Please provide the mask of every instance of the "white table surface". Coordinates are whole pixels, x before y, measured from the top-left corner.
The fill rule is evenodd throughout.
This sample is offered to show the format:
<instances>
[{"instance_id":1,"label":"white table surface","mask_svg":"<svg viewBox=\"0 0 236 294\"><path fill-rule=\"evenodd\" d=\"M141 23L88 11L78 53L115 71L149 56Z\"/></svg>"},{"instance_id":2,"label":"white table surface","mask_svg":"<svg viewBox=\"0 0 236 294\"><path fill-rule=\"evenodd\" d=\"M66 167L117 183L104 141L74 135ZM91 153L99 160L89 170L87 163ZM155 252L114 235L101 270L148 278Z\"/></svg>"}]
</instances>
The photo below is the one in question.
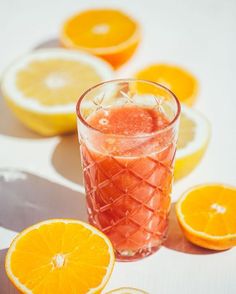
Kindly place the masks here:
<instances>
[{"instance_id":1,"label":"white table surface","mask_svg":"<svg viewBox=\"0 0 236 294\"><path fill-rule=\"evenodd\" d=\"M57 37L59 28L63 20L75 12L85 8L110 6L120 8L135 16L140 22L143 28L143 41L134 58L117 72L117 77L129 77L138 69L152 62L166 62L182 65L194 73L200 81L200 93L195 107L207 116L212 125L212 138L206 155L201 163L192 174L175 184L173 192L173 202L177 199L184 190L199 183L212 182L220 182L236 185L235 169L236 165L236 92L235 86L236 68L236 0L182 0L178 1L174 0L135 0L131 1L117 0L82 1L50 0L0 0L0 73L14 59L49 39ZM162 248L155 255L135 263L116 263L114 272L106 290L123 286L130 286L142 288L152 294L172 294L176 293L189 294L236 294L236 249L214 254L191 250L175 250L173 244ZM18 123L7 111L0 99L0 168L16 168L39 176L77 191L83 191L83 187L75 183L77 165L70 168L68 161L64 171L62 163L67 161L68 154L77 153L76 139L72 137L65 137L43 138L33 134ZM0 249L7 248L15 232L6 228L0 228Z\"/></svg>"}]
</instances>

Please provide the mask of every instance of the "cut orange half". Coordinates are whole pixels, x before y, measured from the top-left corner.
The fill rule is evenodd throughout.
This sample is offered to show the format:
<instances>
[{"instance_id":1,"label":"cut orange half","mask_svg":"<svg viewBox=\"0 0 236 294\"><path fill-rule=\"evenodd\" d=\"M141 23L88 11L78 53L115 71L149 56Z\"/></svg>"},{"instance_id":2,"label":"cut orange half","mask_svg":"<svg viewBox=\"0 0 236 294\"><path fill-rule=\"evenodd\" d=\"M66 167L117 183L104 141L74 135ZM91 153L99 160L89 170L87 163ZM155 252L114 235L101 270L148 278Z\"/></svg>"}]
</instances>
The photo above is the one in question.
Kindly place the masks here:
<instances>
[{"instance_id":1,"label":"cut orange half","mask_svg":"<svg viewBox=\"0 0 236 294\"><path fill-rule=\"evenodd\" d=\"M133 54L140 41L140 29L138 23L132 18L119 10L111 9L93 9L81 12L71 17L63 25L60 36L61 42L64 47L85 50L93 54L103 58L112 64L116 68L126 62Z\"/></svg>"},{"instance_id":2,"label":"cut orange half","mask_svg":"<svg viewBox=\"0 0 236 294\"><path fill-rule=\"evenodd\" d=\"M215 250L224 250L232 247L236 245L236 188L224 185L216 184L210 184L208 185L201 185L190 189L186 192L183 195L178 201L176 205L176 211L179 223L187 239L193 243L202 247Z\"/></svg>"},{"instance_id":3,"label":"cut orange half","mask_svg":"<svg viewBox=\"0 0 236 294\"><path fill-rule=\"evenodd\" d=\"M24 293L39 294L46 293L69 294L100 293L108 281L113 269L114 261L114 255L112 246L108 238L102 233L90 225L77 220L61 219L54 219L39 223L28 228L18 235L11 245L7 253L5 265L7 274L10 279L17 289Z\"/></svg>"},{"instance_id":4,"label":"cut orange half","mask_svg":"<svg viewBox=\"0 0 236 294\"><path fill-rule=\"evenodd\" d=\"M195 77L189 72L181 67L167 64L153 64L141 70L135 74L135 78L148 80L159 83L165 86L173 92L181 102L187 104L185 105L191 106L195 103L198 86L198 83Z\"/></svg>"}]
</instances>

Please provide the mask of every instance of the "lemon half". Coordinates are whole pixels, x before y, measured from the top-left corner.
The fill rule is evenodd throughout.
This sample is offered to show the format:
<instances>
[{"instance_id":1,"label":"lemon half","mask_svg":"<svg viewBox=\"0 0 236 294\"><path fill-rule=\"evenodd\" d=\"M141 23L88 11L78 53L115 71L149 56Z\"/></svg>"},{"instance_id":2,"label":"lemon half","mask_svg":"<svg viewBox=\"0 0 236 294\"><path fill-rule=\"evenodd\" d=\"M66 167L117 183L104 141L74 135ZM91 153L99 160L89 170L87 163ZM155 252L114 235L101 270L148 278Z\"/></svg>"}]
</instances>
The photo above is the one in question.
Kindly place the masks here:
<instances>
[{"instance_id":1,"label":"lemon half","mask_svg":"<svg viewBox=\"0 0 236 294\"><path fill-rule=\"evenodd\" d=\"M98 58L83 52L63 49L46 49L32 52L26 55L15 62L8 68L4 74L1 86L3 95L9 106L18 118L29 128L43 135L56 135L74 131L76 128L75 104L81 94L90 87L104 80L111 79L113 75L113 71L110 65L104 61Z\"/></svg>"},{"instance_id":2,"label":"lemon half","mask_svg":"<svg viewBox=\"0 0 236 294\"><path fill-rule=\"evenodd\" d=\"M176 159L175 166L175 179L179 179L187 175L198 165L202 158L207 148L210 137L211 130L210 125L207 119L201 114L197 111L191 108L182 105L181 108L180 126L179 131L179 137L177 147Z\"/></svg>"}]
</instances>

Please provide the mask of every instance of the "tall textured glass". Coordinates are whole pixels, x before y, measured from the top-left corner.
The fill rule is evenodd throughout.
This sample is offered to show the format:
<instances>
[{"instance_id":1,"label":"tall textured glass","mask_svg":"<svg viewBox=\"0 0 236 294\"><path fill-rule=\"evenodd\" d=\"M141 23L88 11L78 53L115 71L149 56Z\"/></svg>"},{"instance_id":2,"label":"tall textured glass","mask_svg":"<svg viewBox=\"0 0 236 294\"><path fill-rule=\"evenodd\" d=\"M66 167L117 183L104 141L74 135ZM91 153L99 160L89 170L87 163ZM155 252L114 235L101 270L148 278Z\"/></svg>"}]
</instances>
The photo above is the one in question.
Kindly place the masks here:
<instances>
[{"instance_id":1,"label":"tall textured glass","mask_svg":"<svg viewBox=\"0 0 236 294\"><path fill-rule=\"evenodd\" d=\"M174 161L176 148L180 110L180 103L172 92L160 85L149 81L128 79L110 81L99 84L88 90L81 96L77 104L78 127L82 158L89 222L107 235L113 244L117 259L124 261L136 260L152 254L158 249L166 237L168 226L168 215L170 208L170 198L172 186Z\"/></svg>"}]
</instances>

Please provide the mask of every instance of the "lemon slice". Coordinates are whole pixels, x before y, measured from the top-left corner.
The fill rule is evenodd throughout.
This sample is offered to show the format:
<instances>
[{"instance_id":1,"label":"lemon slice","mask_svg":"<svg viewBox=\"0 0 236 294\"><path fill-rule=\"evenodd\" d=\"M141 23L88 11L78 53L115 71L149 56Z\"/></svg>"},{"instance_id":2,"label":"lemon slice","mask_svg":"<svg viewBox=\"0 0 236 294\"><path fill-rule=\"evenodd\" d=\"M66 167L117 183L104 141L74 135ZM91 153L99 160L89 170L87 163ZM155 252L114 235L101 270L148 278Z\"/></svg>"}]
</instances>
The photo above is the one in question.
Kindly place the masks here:
<instances>
[{"instance_id":1,"label":"lemon slice","mask_svg":"<svg viewBox=\"0 0 236 294\"><path fill-rule=\"evenodd\" d=\"M202 158L207 148L210 136L210 125L206 118L198 112L188 107L181 105L181 110L179 137L177 147L176 159L175 168L175 179L179 179L189 174L198 164Z\"/></svg>"},{"instance_id":2,"label":"lemon slice","mask_svg":"<svg viewBox=\"0 0 236 294\"><path fill-rule=\"evenodd\" d=\"M111 79L114 74L109 64L98 58L83 52L63 49L47 49L33 52L21 58L15 62L8 68L3 76L2 85L2 93L9 106L20 120L27 126L33 130L43 135L55 135L73 131L76 129L75 103L83 92L92 86L104 80Z\"/></svg>"}]
</instances>

